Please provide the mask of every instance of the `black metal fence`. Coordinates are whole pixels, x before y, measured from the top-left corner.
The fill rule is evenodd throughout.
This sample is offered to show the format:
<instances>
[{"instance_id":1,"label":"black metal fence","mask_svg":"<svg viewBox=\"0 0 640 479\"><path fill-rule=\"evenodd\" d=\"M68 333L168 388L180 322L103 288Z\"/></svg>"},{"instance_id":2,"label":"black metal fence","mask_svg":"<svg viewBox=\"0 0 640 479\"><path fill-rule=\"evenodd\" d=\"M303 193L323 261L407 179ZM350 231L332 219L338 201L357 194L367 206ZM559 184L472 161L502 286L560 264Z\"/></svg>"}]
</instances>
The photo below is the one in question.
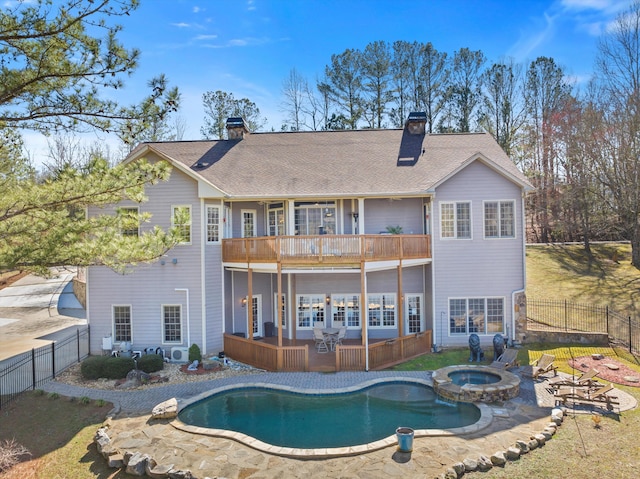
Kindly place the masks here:
<instances>
[{"instance_id":1,"label":"black metal fence","mask_svg":"<svg viewBox=\"0 0 640 479\"><path fill-rule=\"evenodd\" d=\"M537 300L527 298L527 318L531 329L572 332L606 333L609 337L610 342L615 343L627 349L634 355L640 354L640 321L630 316L621 314L608 307L554 300Z\"/></svg>"},{"instance_id":2,"label":"black metal fence","mask_svg":"<svg viewBox=\"0 0 640 479\"><path fill-rule=\"evenodd\" d=\"M27 390L34 390L70 366L89 356L89 328L85 327L66 337L52 343L15 356L0 363L0 410L5 405Z\"/></svg>"}]
</instances>

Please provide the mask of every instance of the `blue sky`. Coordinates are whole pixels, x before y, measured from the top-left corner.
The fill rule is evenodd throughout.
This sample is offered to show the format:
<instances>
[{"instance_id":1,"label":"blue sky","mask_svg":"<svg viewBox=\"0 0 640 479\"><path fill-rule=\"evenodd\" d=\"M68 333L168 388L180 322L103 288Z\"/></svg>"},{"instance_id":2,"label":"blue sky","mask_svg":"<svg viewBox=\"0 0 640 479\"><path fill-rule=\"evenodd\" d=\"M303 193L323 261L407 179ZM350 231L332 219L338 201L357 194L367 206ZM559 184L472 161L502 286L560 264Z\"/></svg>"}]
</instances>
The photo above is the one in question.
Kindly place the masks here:
<instances>
[{"instance_id":1,"label":"blue sky","mask_svg":"<svg viewBox=\"0 0 640 479\"><path fill-rule=\"evenodd\" d=\"M578 84L587 80L592 71L598 37L623 9L629 5L629 0L265 0L141 0L141 7L130 16L119 20L124 28L120 36L124 44L141 50L140 66L117 97L126 103L133 103L147 94L146 81L163 72L182 92L183 104L180 114L187 126L186 139L201 139L200 128L203 121L202 94L207 91L223 90L256 103L269 125L279 131L284 115L281 110L281 85L293 67L312 83L321 76L332 55L350 48L363 49L368 43L378 40L431 42L437 50L450 54L463 47L482 51L490 62L506 57L527 63L540 56L552 56ZM29 134L27 144L37 162L47 142Z\"/></svg>"}]
</instances>

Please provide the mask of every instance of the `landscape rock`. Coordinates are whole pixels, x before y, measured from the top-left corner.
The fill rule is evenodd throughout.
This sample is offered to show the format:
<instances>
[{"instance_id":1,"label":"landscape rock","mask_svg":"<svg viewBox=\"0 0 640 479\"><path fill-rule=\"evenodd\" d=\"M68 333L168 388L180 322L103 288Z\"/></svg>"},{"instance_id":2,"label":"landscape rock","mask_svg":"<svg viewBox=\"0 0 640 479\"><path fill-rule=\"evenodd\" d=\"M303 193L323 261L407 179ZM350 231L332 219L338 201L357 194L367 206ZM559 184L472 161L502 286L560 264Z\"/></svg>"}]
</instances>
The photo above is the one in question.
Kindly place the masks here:
<instances>
[{"instance_id":1,"label":"landscape rock","mask_svg":"<svg viewBox=\"0 0 640 479\"><path fill-rule=\"evenodd\" d=\"M128 474L143 477L146 473L146 467L147 461L151 458L147 455L136 452L128 460L125 472Z\"/></svg>"},{"instance_id":2,"label":"landscape rock","mask_svg":"<svg viewBox=\"0 0 640 479\"><path fill-rule=\"evenodd\" d=\"M482 472L485 472L493 468L493 464L489 457L484 456L480 456L478 460L478 470Z\"/></svg>"},{"instance_id":3,"label":"landscape rock","mask_svg":"<svg viewBox=\"0 0 640 479\"><path fill-rule=\"evenodd\" d=\"M454 464L453 463L452 468L456 474L456 477L461 477L464 475L465 471L465 466L462 462L458 462Z\"/></svg>"},{"instance_id":4,"label":"landscape rock","mask_svg":"<svg viewBox=\"0 0 640 479\"><path fill-rule=\"evenodd\" d=\"M524 454L528 453L530 449L528 443L529 445L528 441L519 440L517 441L516 442L516 447L520 450L520 454Z\"/></svg>"},{"instance_id":5,"label":"landscape rock","mask_svg":"<svg viewBox=\"0 0 640 479\"><path fill-rule=\"evenodd\" d=\"M476 471L478 467L478 463L476 459L467 458L463 460L463 463L465 467L465 471L468 472Z\"/></svg>"},{"instance_id":6,"label":"landscape rock","mask_svg":"<svg viewBox=\"0 0 640 479\"><path fill-rule=\"evenodd\" d=\"M509 460L513 461L519 459L519 458L521 454L521 449L518 447L512 446L507 449L506 454L506 458Z\"/></svg>"},{"instance_id":7,"label":"landscape rock","mask_svg":"<svg viewBox=\"0 0 640 479\"><path fill-rule=\"evenodd\" d=\"M538 448L540 444L539 443L536 438L531 438L527 443L529 450L533 450Z\"/></svg>"},{"instance_id":8,"label":"landscape rock","mask_svg":"<svg viewBox=\"0 0 640 479\"><path fill-rule=\"evenodd\" d=\"M152 419L172 419L177 417L178 411L178 403L176 398L172 398L159 404L154 407L151 414Z\"/></svg>"},{"instance_id":9,"label":"landscape rock","mask_svg":"<svg viewBox=\"0 0 640 479\"><path fill-rule=\"evenodd\" d=\"M445 479L457 479L460 477L453 468L448 468L442 477Z\"/></svg>"},{"instance_id":10,"label":"landscape rock","mask_svg":"<svg viewBox=\"0 0 640 479\"><path fill-rule=\"evenodd\" d=\"M170 471L174 468L174 464L170 464L166 465L156 465L151 468L147 468L147 474L150 478L155 479L166 479L168 476Z\"/></svg>"},{"instance_id":11,"label":"landscape rock","mask_svg":"<svg viewBox=\"0 0 640 479\"><path fill-rule=\"evenodd\" d=\"M192 471L178 470L171 470L167 476L171 479L198 479L190 472Z\"/></svg>"},{"instance_id":12,"label":"landscape rock","mask_svg":"<svg viewBox=\"0 0 640 479\"><path fill-rule=\"evenodd\" d=\"M120 468L124 467L124 460L122 454L116 454L109 456L107 459L107 463L108 467L116 469L120 469Z\"/></svg>"},{"instance_id":13,"label":"landscape rock","mask_svg":"<svg viewBox=\"0 0 640 479\"><path fill-rule=\"evenodd\" d=\"M546 442L546 438L545 435L539 433L534 435L533 438L534 439L537 441L539 446L544 446Z\"/></svg>"},{"instance_id":14,"label":"landscape rock","mask_svg":"<svg viewBox=\"0 0 640 479\"><path fill-rule=\"evenodd\" d=\"M492 455L490 459L493 465L498 466L502 466L506 463L507 459L504 451L498 451Z\"/></svg>"}]
</instances>

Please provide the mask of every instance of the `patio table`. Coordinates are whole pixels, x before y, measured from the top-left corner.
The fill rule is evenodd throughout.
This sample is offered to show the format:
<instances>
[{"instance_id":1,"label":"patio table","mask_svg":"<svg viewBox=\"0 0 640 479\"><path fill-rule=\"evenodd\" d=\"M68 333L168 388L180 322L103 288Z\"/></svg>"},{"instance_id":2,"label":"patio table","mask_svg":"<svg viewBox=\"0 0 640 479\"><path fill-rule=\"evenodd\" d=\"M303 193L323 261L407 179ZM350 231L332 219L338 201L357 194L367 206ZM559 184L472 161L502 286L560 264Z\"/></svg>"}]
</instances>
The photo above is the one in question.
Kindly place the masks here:
<instances>
[{"instance_id":1,"label":"patio table","mask_svg":"<svg viewBox=\"0 0 640 479\"><path fill-rule=\"evenodd\" d=\"M336 340L339 333L339 328L324 328L322 331L325 338L325 340L329 342L331 351L335 351L335 340Z\"/></svg>"}]
</instances>

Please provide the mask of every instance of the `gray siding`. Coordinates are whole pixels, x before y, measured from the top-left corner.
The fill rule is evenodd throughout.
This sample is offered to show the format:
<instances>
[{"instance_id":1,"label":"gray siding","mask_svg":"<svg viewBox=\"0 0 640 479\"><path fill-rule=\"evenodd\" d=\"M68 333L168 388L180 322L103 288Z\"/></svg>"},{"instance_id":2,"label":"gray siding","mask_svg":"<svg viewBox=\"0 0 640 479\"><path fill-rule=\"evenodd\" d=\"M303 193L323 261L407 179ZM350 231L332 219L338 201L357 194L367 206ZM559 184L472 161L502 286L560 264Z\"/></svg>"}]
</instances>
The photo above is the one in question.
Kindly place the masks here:
<instances>
[{"instance_id":1,"label":"gray siding","mask_svg":"<svg viewBox=\"0 0 640 479\"><path fill-rule=\"evenodd\" d=\"M383 199L369 199L365 201L365 226L366 234L377 234L386 231L387 226L402 226L404 234L423 234L422 209L422 198L404 198L399 200Z\"/></svg>"},{"instance_id":2,"label":"gray siding","mask_svg":"<svg viewBox=\"0 0 640 479\"><path fill-rule=\"evenodd\" d=\"M104 267L89 267L87 284L89 300L88 317L91 324L90 348L93 355L101 351L103 337L112 333L112 305L132 305L132 337L134 349L142 349L148 347L165 347L168 354L172 345L162 345L162 304L182 304L182 346L188 346L186 321L187 315L186 292L175 292L176 287L189 289L189 341L202 347L201 269L202 265L200 243L202 236L200 202L197 196L197 184L191 179L174 168L168 181L147 187L148 201L139 205L140 211L152 213L152 221L140 227L143 231L157 225L166 229L171 226L171 207L177 205L191 205L192 217L192 242L188 245L178 245L168 252L163 264L159 261L134 267L129 274L120 275ZM89 214L102 214L102 210L90 209Z\"/></svg>"},{"instance_id":3,"label":"gray siding","mask_svg":"<svg viewBox=\"0 0 640 479\"><path fill-rule=\"evenodd\" d=\"M433 272L435 284L435 298L434 311L436 327L433 337L437 344L468 345L468 335L453 335L449 334L448 298L469 298L504 297L505 321L511 335L512 307L512 292L524 288L524 252L522 206L522 192L519 187L480 162L476 161L437 188L433 209ZM482 203L486 200L515 200L516 237L507 239L484 239L484 208ZM472 239L440 239L440 203L450 201L471 201ZM490 344L493 334L479 335L483 344Z\"/></svg>"}]
</instances>

